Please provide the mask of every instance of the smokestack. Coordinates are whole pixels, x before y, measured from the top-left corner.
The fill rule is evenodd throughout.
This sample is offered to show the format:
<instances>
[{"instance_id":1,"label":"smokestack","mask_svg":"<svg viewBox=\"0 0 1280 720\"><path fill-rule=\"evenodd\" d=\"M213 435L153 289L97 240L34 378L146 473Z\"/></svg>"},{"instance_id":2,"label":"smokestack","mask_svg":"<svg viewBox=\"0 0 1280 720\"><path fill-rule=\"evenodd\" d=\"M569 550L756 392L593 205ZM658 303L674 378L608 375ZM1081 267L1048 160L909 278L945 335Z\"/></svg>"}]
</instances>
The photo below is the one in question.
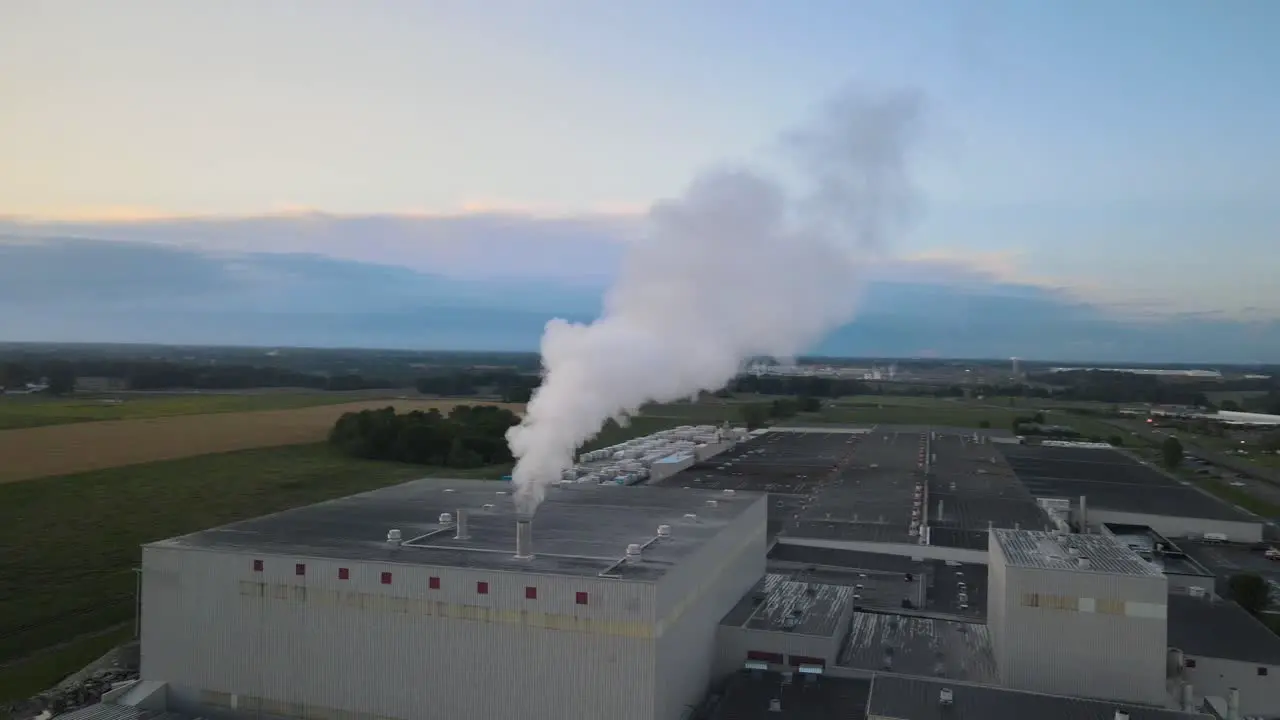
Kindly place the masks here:
<instances>
[{"instance_id":1,"label":"smokestack","mask_svg":"<svg viewBox=\"0 0 1280 720\"><path fill-rule=\"evenodd\" d=\"M1226 720L1240 720L1240 712L1239 703L1240 701L1238 688L1231 687L1229 690L1227 702L1227 716Z\"/></svg>"},{"instance_id":2,"label":"smokestack","mask_svg":"<svg viewBox=\"0 0 1280 720\"><path fill-rule=\"evenodd\" d=\"M1194 700L1193 687L1191 683L1184 683L1181 688L1181 709L1184 711L1192 711L1194 708Z\"/></svg>"},{"instance_id":3,"label":"smokestack","mask_svg":"<svg viewBox=\"0 0 1280 720\"><path fill-rule=\"evenodd\" d=\"M632 416L649 403L675 401L724 386L742 370L743 361L759 356L795 357L856 316L859 296L855 291L911 216L915 195L909 167L923 102L916 92L865 93L851 88L837 96L811 123L784 135L782 144L797 166L781 179L747 170L719 168L696 177L682 195L656 203L646 217L645 243L629 243L600 316L588 326L554 318L546 324L541 343L543 381L519 425L509 429L507 437L516 464L511 477L518 501L530 512L571 463L575 449L596 436L607 421ZM774 291L763 295L755 287L765 284ZM725 256L742 259L728 268Z\"/></svg>"},{"instance_id":4,"label":"smokestack","mask_svg":"<svg viewBox=\"0 0 1280 720\"><path fill-rule=\"evenodd\" d=\"M459 508L456 513L456 528L455 539L462 540L468 539L468 511L464 508Z\"/></svg>"},{"instance_id":5,"label":"smokestack","mask_svg":"<svg viewBox=\"0 0 1280 720\"><path fill-rule=\"evenodd\" d=\"M1087 525L1087 503L1085 495L1081 495L1079 501L1079 530L1082 534L1088 532Z\"/></svg>"},{"instance_id":6,"label":"smokestack","mask_svg":"<svg viewBox=\"0 0 1280 720\"><path fill-rule=\"evenodd\" d=\"M530 559L533 557L531 524L531 518L523 517L517 519L516 528L516 558L521 559Z\"/></svg>"}]
</instances>

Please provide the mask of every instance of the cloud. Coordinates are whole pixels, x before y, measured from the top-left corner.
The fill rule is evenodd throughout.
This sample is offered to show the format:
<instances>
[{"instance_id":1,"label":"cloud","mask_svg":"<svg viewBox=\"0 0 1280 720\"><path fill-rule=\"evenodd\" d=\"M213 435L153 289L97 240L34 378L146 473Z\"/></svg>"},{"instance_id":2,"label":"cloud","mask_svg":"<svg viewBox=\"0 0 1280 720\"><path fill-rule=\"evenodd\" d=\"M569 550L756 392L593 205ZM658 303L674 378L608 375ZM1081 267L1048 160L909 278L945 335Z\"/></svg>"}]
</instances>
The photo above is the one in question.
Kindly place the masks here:
<instances>
[{"instance_id":1,"label":"cloud","mask_svg":"<svg viewBox=\"0 0 1280 720\"><path fill-rule=\"evenodd\" d=\"M605 240L572 224L582 235L559 240L551 274L541 265L521 275L523 257L514 261L500 253L530 241L523 224L509 237L498 237L457 263L455 255L423 253L436 273L399 265L355 261L313 253L232 251L233 243L210 249L176 243L107 241L81 238L0 239L0 311L6 319L6 339L10 340L533 350L549 317L589 320L599 311L600 295L620 240ZM1016 282L1017 275L1000 274L1000 263L936 257L899 260L884 266L866 291L858 321L832 334L816 351L846 355L910 356L931 353L946 356L1035 358L1084 361L1280 362L1280 324L1266 319L1245 322L1210 314L1185 314L1139 321L1121 318L1058 289ZM564 248L587 248L599 243L598 254L585 253L602 275L598 281L573 273L574 257L560 254ZM459 226L474 239L489 237L495 227L487 217ZM469 274L476 257L492 261L489 273ZM358 237L356 230L345 228L339 237ZM549 233L561 225L540 225L540 232ZM269 245L278 249L306 245Z\"/></svg>"}]
</instances>

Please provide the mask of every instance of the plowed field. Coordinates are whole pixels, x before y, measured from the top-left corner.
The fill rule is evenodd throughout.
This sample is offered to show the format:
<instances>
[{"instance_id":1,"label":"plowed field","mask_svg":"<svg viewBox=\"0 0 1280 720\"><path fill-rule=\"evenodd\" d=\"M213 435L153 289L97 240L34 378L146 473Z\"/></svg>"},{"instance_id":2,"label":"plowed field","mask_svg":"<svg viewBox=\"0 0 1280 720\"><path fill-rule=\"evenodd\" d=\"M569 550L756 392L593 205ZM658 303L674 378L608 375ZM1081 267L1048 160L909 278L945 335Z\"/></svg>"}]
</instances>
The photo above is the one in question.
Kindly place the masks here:
<instances>
[{"instance_id":1,"label":"plowed field","mask_svg":"<svg viewBox=\"0 0 1280 720\"><path fill-rule=\"evenodd\" d=\"M312 443L324 440L337 418L346 412L394 406L400 411L438 409L442 412L465 402L425 400L376 400L285 410L189 415L158 418L88 422L0 431L0 483L213 453L282 445ZM521 412L523 406L509 405L514 411Z\"/></svg>"}]
</instances>

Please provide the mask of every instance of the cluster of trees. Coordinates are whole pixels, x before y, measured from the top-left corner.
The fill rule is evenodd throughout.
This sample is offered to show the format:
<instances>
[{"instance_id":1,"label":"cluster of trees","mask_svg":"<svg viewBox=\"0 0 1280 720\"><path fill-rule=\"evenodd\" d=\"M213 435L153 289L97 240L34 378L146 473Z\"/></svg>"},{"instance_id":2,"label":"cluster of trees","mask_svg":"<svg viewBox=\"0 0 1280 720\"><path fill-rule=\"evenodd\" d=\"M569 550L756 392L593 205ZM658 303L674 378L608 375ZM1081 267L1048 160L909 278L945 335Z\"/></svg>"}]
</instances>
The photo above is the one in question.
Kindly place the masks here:
<instances>
[{"instance_id":1,"label":"cluster of trees","mask_svg":"<svg viewBox=\"0 0 1280 720\"><path fill-rule=\"evenodd\" d=\"M270 387L291 387L331 390L352 390L396 387L386 379L364 377L358 374L324 375L309 374L276 367L248 365L199 365L165 361L100 359L40 359L0 362L0 387L17 387L46 379L51 393L62 394L73 391L77 377L101 377L119 379L128 390L169 390L178 389L233 390Z\"/></svg>"},{"instance_id":2,"label":"cluster of trees","mask_svg":"<svg viewBox=\"0 0 1280 720\"><path fill-rule=\"evenodd\" d=\"M1266 579L1255 573L1240 573L1229 578L1228 584L1230 597L1254 616L1258 616L1267 609L1270 602L1270 586Z\"/></svg>"},{"instance_id":3,"label":"cluster of trees","mask_svg":"<svg viewBox=\"0 0 1280 720\"><path fill-rule=\"evenodd\" d=\"M519 416L504 408L484 405L474 406L455 406L446 417L435 409L398 414L393 408L346 413L337 420L329 436L329 443L346 454L356 457L453 468L472 468L507 463L513 460L505 436L506 430L520 422Z\"/></svg>"},{"instance_id":4,"label":"cluster of trees","mask_svg":"<svg viewBox=\"0 0 1280 720\"><path fill-rule=\"evenodd\" d=\"M458 370L438 371L419 378L416 382L416 388L422 394L440 396L463 397L480 395L500 397L504 402L520 403L527 402L540 383L540 375L509 369L492 369L466 368Z\"/></svg>"},{"instance_id":5,"label":"cluster of trees","mask_svg":"<svg viewBox=\"0 0 1280 720\"><path fill-rule=\"evenodd\" d=\"M767 423L792 417L801 412L816 412L821 410L822 404L820 399L813 396L806 395L793 398L789 397L775 399L770 402L744 404L741 409L742 420L748 430L753 430L763 426Z\"/></svg>"},{"instance_id":6,"label":"cluster of trees","mask_svg":"<svg viewBox=\"0 0 1280 720\"><path fill-rule=\"evenodd\" d=\"M1030 379L1056 386L1052 397L1064 400L1075 400L1114 403L1144 403L1208 407L1209 402L1205 393L1205 389L1218 389L1222 386L1217 383L1210 385L1192 380L1187 381L1160 376L1121 372L1090 370L1079 370L1053 373Z\"/></svg>"}]
</instances>

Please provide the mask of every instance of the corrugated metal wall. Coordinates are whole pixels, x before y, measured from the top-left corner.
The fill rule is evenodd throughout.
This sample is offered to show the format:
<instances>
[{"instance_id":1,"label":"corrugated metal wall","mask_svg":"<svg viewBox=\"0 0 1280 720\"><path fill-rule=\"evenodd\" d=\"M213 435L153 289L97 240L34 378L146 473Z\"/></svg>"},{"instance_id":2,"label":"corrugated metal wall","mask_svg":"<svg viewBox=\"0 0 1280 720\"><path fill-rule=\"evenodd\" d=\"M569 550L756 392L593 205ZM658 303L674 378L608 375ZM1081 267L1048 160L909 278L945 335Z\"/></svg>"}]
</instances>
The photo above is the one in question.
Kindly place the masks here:
<instances>
[{"instance_id":1,"label":"corrugated metal wall","mask_svg":"<svg viewBox=\"0 0 1280 720\"><path fill-rule=\"evenodd\" d=\"M236 707L241 715L262 713L329 720L510 718L648 719L655 717L654 586L589 578L564 578L300 558L147 548L143 560L143 678L170 681L175 704L196 713L193 703ZM477 595L476 581L489 582L489 595ZM574 603L579 591L590 593L588 606ZM525 586L537 586L537 600L525 599ZM431 575L442 579L438 591L428 588ZM350 580L338 580L339 567L349 568ZM295 574L295 563L306 563L305 577ZM264 560L263 572L253 572L254 558ZM392 572L391 585L381 584L382 572Z\"/></svg>"},{"instance_id":2,"label":"corrugated metal wall","mask_svg":"<svg viewBox=\"0 0 1280 720\"><path fill-rule=\"evenodd\" d=\"M767 498L741 496L727 502L752 502L752 506L692 558L664 578L658 589L657 600L661 632L657 652L658 699L655 717L659 720L676 720L684 716L687 707L702 701L713 678L719 622L765 573L767 546Z\"/></svg>"},{"instance_id":3,"label":"corrugated metal wall","mask_svg":"<svg viewBox=\"0 0 1280 720\"><path fill-rule=\"evenodd\" d=\"M1019 689L1157 704L1166 700L1165 671L1167 652L1167 587L1164 577L1143 577L1081 572L1004 567L1005 585L999 619L989 618L997 637L997 655L1003 684Z\"/></svg>"},{"instance_id":4,"label":"corrugated metal wall","mask_svg":"<svg viewBox=\"0 0 1280 720\"><path fill-rule=\"evenodd\" d=\"M1171 539L1175 539L1190 536L1200 538L1206 533L1223 533L1231 540L1237 542L1258 542L1262 540L1262 522L1215 520L1211 519L1189 518L1114 511L1090 506L1087 511L1089 524L1110 523L1145 525ZM1212 502L1206 498L1206 502Z\"/></svg>"},{"instance_id":5,"label":"corrugated metal wall","mask_svg":"<svg viewBox=\"0 0 1280 720\"><path fill-rule=\"evenodd\" d=\"M1274 716L1280 707L1280 666L1267 666L1267 675L1258 675L1259 666L1255 664L1186 654L1186 659L1195 659L1196 668L1183 668L1182 677L1192 684L1195 695L1199 697L1210 695L1226 697L1232 687L1239 689L1241 713L1245 715Z\"/></svg>"}]
</instances>

